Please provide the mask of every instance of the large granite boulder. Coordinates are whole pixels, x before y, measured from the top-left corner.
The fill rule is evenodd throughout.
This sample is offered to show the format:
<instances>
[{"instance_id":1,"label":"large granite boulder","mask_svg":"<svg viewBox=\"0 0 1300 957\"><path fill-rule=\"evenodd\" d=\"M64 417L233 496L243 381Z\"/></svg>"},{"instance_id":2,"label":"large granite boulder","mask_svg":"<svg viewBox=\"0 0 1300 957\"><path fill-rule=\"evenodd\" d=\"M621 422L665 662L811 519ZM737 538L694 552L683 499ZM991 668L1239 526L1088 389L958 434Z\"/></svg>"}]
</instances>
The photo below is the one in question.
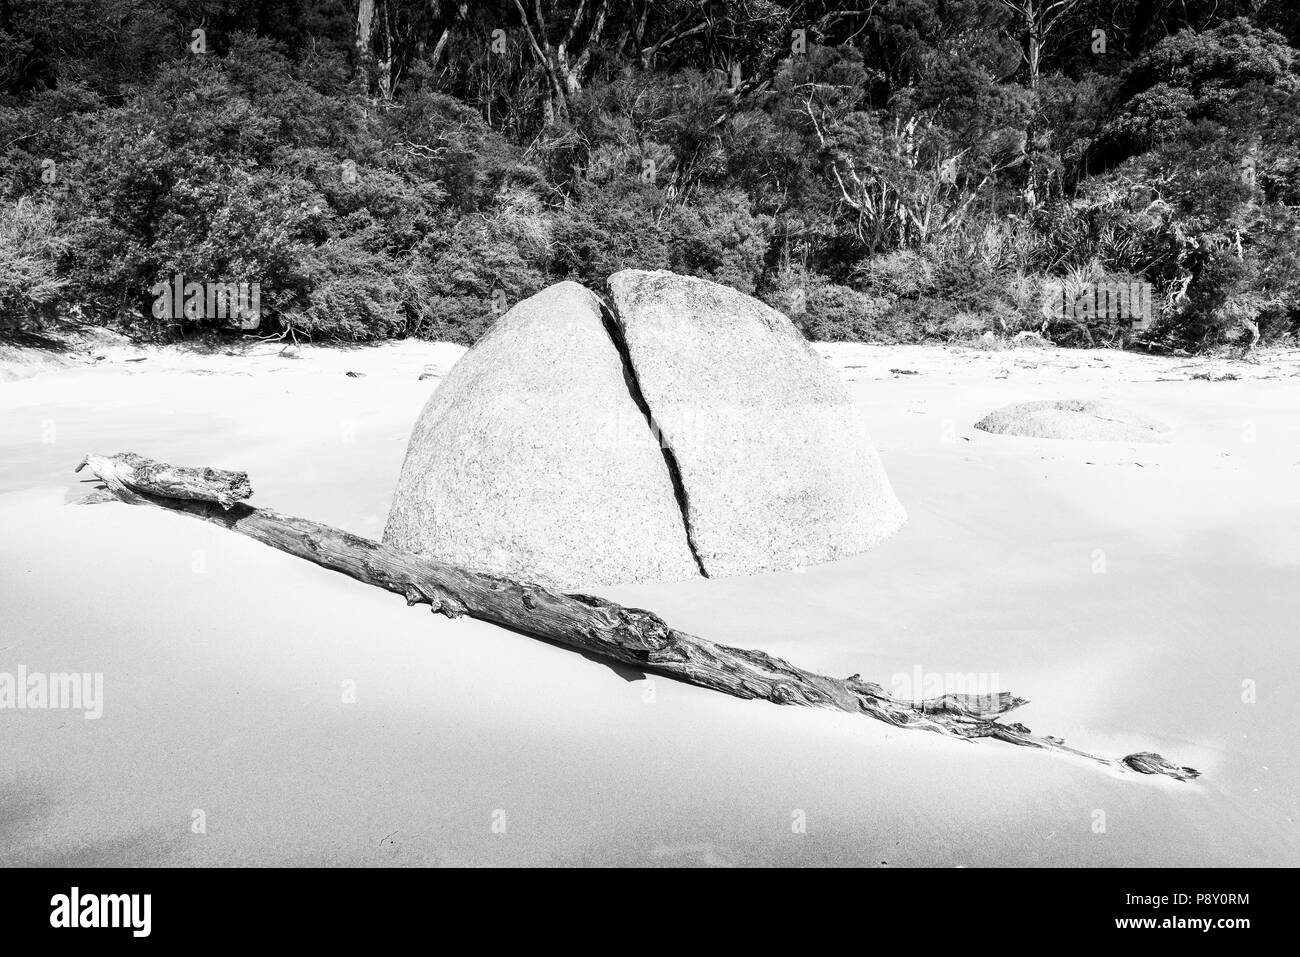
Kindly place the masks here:
<instances>
[{"instance_id":1,"label":"large granite boulder","mask_svg":"<svg viewBox=\"0 0 1300 957\"><path fill-rule=\"evenodd\" d=\"M846 387L781 313L726 286L665 271L625 270L610 277L613 311L637 382L678 472L690 538L703 567L709 576L739 575L829 561L865 550L896 531L906 519Z\"/></svg>"},{"instance_id":2,"label":"large granite boulder","mask_svg":"<svg viewBox=\"0 0 1300 957\"><path fill-rule=\"evenodd\" d=\"M666 461L629 389L622 360L604 324L599 299L577 283L561 282L516 305L454 366L421 413L413 430L384 535L384 543L447 562L569 590L614 583L680 579L700 575L689 545Z\"/></svg>"}]
</instances>

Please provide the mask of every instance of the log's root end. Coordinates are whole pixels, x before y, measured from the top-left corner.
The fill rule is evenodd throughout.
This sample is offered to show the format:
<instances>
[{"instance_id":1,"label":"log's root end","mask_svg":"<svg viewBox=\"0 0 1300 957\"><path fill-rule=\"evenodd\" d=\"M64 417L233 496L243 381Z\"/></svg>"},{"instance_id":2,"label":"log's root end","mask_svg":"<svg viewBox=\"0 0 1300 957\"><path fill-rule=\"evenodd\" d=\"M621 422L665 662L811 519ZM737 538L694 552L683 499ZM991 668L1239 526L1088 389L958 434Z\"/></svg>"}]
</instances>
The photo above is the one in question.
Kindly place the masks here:
<instances>
[{"instance_id":1,"label":"log's root end","mask_svg":"<svg viewBox=\"0 0 1300 957\"><path fill-rule=\"evenodd\" d=\"M112 491L118 493L128 491L137 494L202 502L212 502L227 510L254 494L247 473L206 467L194 468L173 466L128 452L106 457L92 453L85 456L75 469L78 473L86 467Z\"/></svg>"}]
</instances>

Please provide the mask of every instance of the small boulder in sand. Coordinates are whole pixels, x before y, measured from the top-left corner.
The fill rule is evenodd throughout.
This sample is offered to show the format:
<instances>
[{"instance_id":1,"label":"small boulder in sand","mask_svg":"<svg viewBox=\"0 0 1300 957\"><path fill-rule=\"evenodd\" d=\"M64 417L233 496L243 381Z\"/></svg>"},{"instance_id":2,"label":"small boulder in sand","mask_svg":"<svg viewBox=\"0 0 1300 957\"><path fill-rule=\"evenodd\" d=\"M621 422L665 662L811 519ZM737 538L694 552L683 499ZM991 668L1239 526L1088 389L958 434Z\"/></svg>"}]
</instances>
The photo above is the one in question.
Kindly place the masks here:
<instances>
[{"instance_id":1,"label":"small boulder in sand","mask_svg":"<svg viewBox=\"0 0 1300 957\"><path fill-rule=\"evenodd\" d=\"M1009 405L992 412L975 424L976 429L995 434L1057 439L1153 442L1169 441L1170 426L1150 416L1121 406L1089 400L1040 400Z\"/></svg>"}]
</instances>

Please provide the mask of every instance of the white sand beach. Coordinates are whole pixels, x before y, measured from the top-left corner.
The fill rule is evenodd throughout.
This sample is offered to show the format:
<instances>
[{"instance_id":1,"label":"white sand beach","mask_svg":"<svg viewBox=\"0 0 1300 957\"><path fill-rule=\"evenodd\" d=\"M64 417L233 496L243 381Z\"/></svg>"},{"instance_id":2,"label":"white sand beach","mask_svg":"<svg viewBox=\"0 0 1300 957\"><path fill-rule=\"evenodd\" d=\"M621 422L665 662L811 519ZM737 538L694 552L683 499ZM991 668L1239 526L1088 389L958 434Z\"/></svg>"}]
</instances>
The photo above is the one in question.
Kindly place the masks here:
<instances>
[{"instance_id":1,"label":"white sand beach","mask_svg":"<svg viewBox=\"0 0 1300 957\"><path fill-rule=\"evenodd\" d=\"M145 507L66 505L89 489L72 470L86 452L135 451L170 463L247 470L257 504L379 538L414 419L460 347L406 341L365 348L259 346L239 355L111 344L53 361L6 356L0 384L0 671L102 673L103 717L56 709L0 709L0 864L115 865L359 864L364 865L1299 865L1300 701L1290 687L1300 661L1300 351L1264 351L1257 362L1149 357L1113 351L817 345L851 387L909 522L869 553L794 573L609 588L608 598L654 610L676 627L729 644L762 649L811 669L898 685L893 676L980 675L1031 702L1008 718L1110 758L1146 749L1203 772L1193 783L1113 771L1067 756L896 729L862 717L747 701L625 670L473 620L453 620L210 525ZM1107 401L1140 410L1174 427L1167 443L1084 442L985 434L973 423L1007 403L1059 398Z\"/></svg>"}]
</instances>

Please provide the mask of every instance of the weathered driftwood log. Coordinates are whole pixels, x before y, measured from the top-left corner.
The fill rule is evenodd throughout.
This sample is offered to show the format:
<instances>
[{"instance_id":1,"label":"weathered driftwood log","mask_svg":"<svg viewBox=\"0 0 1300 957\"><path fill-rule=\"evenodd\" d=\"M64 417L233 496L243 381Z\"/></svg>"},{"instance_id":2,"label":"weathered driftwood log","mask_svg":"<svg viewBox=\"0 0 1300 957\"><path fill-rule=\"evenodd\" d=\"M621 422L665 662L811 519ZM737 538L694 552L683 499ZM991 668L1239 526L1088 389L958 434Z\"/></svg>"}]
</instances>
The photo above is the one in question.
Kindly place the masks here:
<instances>
[{"instance_id":1,"label":"weathered driftwood log","mask_svg":"<svg viewBox=\"0 0 1300 957\"><path fill-rule=\"evenodd\" d=\"M1060 738L1033 735L1023 724L999 724L998 717L1028 702L1005 692L992 695L951 694L921 701L896 700L877 683L865 681L857 674L841 679L808 671L760 651L730 647L671 628L656 614L589 595L556 593L544 587L427 560L326 525L233 501L251 494L246 475L207 469L178 469L128 452L112 456L88 455L82 464L103 482L109 495L88 496L87 501L119 500L189 514L356 579L405 596L408 604L425 603L448 617L466 615L628 665L741 698L830 709L869 716L899 727L923 729L963 739L990 737L1013 744L1067 753L1111 767L1186 780L1200 775L1195 769L1174 765L1157 754L1144 752L1117 759L1100 757L1066 746Z\"/></svg>"},{"instance_id":2,"label":"weathered driftwood log","mask_svg":"<svg viewBox=\"0 0 1300 957\"><path fill-rule=\"evenodd\" d=\"M121 453L113 457L114 468L109 476L100 476L111 491L117 492L124 488L150 489L154 495L200 501L215 501L227 510L236 502L251 497L252 490L247 473L206 468L193 468L172 466L132 453ZM90 463L88 455L74 470L79 472Z\"/></svg>"}]
</instances>

